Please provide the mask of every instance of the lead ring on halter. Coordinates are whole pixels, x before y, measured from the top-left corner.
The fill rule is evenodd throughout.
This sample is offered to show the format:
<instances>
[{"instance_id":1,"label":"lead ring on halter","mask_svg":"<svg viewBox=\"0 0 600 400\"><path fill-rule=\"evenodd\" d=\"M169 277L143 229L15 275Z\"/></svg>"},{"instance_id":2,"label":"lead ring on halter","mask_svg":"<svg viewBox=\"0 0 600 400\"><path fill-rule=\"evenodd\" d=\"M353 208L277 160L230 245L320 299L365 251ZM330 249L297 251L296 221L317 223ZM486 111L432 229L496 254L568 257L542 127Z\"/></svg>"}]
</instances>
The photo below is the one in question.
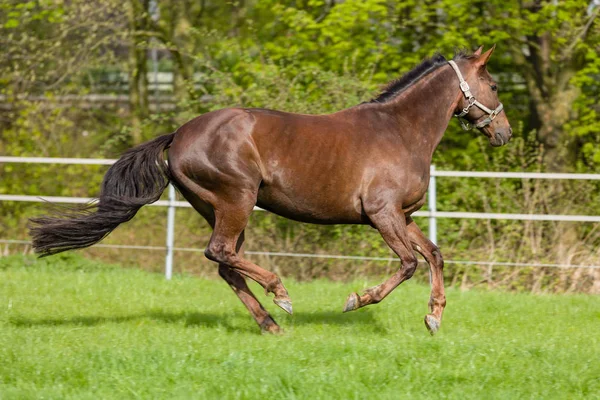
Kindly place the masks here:
<instances>
[{"instance_id":1,"label":"lead ring on halter","mask_svg":"<svg viewBox=\"0 0 600 400\"><path fill-rule=\"evenodd\" d=\"M490 109L475 99L471 92L468 84L464 79L456 63L452 59L448 62L456 73L459 79L459 86L468 102L467 106L458 114L454 114L459 120L463 129L466 130L471 130L472 128L471 124L462 118L467 114L472 106L476 106L488 114L488 116L483 120L475 124L475 127L482 128L490 124L503 109L503 105L501 102L495 110Z\"/></svg>"}]
</instances>

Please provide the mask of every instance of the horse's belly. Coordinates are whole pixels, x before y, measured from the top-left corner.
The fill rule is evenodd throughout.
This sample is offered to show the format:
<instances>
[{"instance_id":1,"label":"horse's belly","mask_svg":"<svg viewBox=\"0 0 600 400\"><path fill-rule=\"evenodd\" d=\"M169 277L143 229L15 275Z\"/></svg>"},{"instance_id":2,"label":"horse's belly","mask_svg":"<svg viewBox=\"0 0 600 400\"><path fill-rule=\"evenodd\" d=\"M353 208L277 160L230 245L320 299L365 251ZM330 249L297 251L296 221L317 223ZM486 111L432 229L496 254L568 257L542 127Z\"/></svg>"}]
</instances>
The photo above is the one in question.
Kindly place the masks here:
<instances>
[{"instance_id":1,"label":"horse's belly","mask_svg":"<svg viewBox=\"0 0 600 400\"><path fill-rule=\"evenodd\" d=\"M281 189L269 187L263 187L259 190L258 197L257 206L284 217L294 220L302 222L321 224L357 224L368 223L367 219L361 212L360 199L353 200L352 196L348 196L332 193L300 193L292 188Z\"/></svg>"}]
</instances>

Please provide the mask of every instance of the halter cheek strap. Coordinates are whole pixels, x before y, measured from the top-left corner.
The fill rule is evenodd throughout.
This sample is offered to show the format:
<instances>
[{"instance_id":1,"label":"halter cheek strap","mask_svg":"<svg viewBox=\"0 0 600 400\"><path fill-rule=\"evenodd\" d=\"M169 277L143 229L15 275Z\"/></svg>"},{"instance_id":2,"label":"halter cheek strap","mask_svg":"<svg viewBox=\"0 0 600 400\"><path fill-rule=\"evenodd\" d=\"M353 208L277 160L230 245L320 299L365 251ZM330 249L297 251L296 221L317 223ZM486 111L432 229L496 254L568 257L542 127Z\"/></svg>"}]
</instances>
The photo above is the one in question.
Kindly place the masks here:
<instances>
[{"instance_id":1,"label":"halter cheek strap","mask_svg":"<svg viewBox=\"0 0 600 400\"><path fill-rule=\"evenodd\" d=\"M463 119L464 116L468 114L471 107L476 106L488 114L486 118L481 121L476 123L474 127L482 128L490 124L494 119L503 109L503 105L501 102L495 110L490 109L475 99L471 92L468 84L464 79L456 63L452 59L448 62L456 73L459 79L459 84L460 88L468 102L467 106L459 113L455 115L461 123L463 129L470 131L471 127L468 122Z\"/></svg>"}]
</instances>

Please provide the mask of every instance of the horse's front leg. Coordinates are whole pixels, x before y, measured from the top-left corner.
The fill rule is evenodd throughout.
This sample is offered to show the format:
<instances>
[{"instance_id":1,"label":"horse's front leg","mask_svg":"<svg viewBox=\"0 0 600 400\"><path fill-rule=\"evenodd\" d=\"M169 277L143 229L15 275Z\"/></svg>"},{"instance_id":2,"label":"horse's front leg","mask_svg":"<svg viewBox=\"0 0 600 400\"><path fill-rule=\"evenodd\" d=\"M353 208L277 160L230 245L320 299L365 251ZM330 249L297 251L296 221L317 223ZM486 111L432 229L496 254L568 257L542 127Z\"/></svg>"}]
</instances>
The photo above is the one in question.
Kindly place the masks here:
<instances>
[{"instance_id":1,"label":"horse's front leg","mask_svg":"<svg viewBox=\"0 0 600 400\"><path fill-rule=\"evenodd\" d=\"M439 248L427 238L413 220L409 217L407 220L407 230L409 238L414 249L424 257L430 266L431 286L431 293L429 302L430 314L425 316L425 324L432 335L438 331L441 323L442 316L446 303L443 275L444 262Z\"/></svg>"},{"instance_id":2,"label":"horse's front leg","mask_svg":"<svg viewBox=\"0 0 600 400\"><path fill-rule=\"evenodd\" d=\"M391 206L371 214L367 214L373 224L378 230L389 247L397 254L401 261L401 267L396 273L383 283L374 287L365 290L364 294L360 296L356 293L352 293L348 298L344 308L344 312L351 311L370 304L378 303L382 300L399 285L406 280L410 279L414 273L417 267L417 260L412 250L411 243L407 234L406 219L402 210L395 206Z\"/></svg>"}]
</instances>

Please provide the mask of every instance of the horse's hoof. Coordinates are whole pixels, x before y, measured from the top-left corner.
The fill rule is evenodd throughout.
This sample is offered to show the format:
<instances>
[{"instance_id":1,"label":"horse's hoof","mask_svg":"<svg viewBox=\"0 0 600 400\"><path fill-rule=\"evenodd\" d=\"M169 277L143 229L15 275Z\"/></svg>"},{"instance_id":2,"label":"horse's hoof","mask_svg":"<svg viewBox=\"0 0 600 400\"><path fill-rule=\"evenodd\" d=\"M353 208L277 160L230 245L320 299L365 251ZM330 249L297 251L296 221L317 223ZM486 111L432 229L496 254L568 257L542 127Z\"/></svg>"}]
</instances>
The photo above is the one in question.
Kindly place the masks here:
<instances>
[{"instance_id":1,"label":"horse's hoof","mask_svg":"<svg viewBox=\"0 0 600 400\"><path fill-rule=\"evenodd\" d=\"M432 336L436 334L440 327L441 323L441 321L440 321L432 315L430 314L429 314L425 316L424 321L427 328L429 332Z\"/></svg>"},{"instance_id":2,"label":"horse's hoof","mask_svg":"<svg viewBox=\"0 0 600 400\"><path fill-rule=\"evenodd\" d=\"M291 315L293 314L291 301L288 299L278 299L276 298L272 301L277 305L289 314Z\"/></svg>"},{"instance_id":3,"label":"horse's hoof","mask_svg":"<svg viewBox=\"0 0 600 400\"><path fill-rule=\"evenodd\" d=\"M274 321L272 317L268 316L263 320L264 321L260 324L259 324L261 331L261 333L266 334L281 334L283 333L283 329Z\"/></svg>"},{"instance_id":4,"label":"horse's hoof","mask_svg":"<svg viewBox=\"0 0 600 400\"><path fill-rule=\"evenodd\" d=\"M280 335L284 333L283 329L276 324L272 324L270 325L261 327L261 333L263 334L267 334Z\"/></svg>"},{"instance_id":5,"label":"horse's hoof","mask_svg":"<svg viewBox=\"0 0 600 400\"><path fill-rule=\"evenodd\" d=\"M360 307L359 302L359 297L357 293L351 293L348 297L345 304L343 312L347 312L355 310L359 308Z\"/></svg>"}]
</instances>

